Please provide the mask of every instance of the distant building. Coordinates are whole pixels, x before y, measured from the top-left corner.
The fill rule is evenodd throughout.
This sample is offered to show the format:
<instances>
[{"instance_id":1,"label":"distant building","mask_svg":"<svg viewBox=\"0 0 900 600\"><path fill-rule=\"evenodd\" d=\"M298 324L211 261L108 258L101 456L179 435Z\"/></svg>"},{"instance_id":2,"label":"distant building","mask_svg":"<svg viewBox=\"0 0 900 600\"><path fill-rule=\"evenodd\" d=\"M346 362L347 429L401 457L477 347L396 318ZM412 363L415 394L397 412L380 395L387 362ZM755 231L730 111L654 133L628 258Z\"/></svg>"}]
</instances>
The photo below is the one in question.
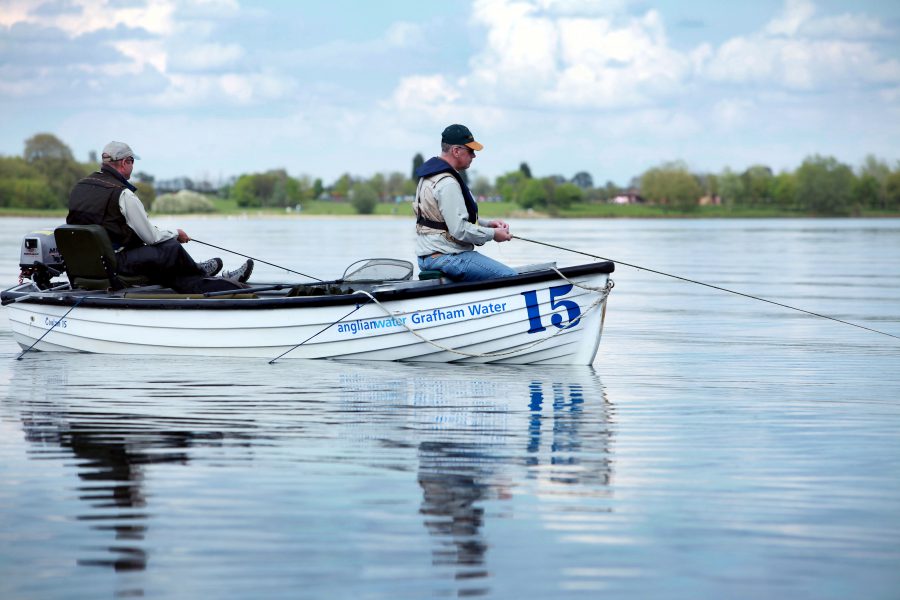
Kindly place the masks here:
<instances>
[{"instance_id":1,"label":"distant building","mask_svg":"<svg viewBox=\"0 0 900 600\"><path fill-rule=\"evenodd\" d=\"M153 182L156 192L161 194L166 193L176 193L183 190L194 191L205 194L212 194L217 192L219 187L206 180L196 182L187 177L178 177L173 179L163 180L157 180Z\"/></svg>"},{"instance_id":2,"label":"distant building","mask_svg":"<svg viewBox=\"0 0 900 600\"><path fill-rule=\"evenodd\" d=\"M610 200L610 203L617 204L645 204L646 200L634 189L628 189L630 190L624 191Z\"/></svg>"}]
</instances>

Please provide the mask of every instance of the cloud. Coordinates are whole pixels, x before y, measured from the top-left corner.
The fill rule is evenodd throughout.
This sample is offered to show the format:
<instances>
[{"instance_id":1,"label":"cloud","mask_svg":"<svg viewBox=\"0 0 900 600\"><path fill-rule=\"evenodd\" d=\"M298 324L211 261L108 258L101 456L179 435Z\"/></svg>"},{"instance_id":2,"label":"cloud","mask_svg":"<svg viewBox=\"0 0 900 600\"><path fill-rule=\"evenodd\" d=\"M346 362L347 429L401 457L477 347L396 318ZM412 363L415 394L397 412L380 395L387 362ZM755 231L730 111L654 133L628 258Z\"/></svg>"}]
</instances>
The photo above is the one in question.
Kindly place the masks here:
<instances>
[{"instance_id":1,"label":"cloud","mask_svg":"<svg viewBox=\"0 0 900 600\"><path fill-rule=\"evenodd\" d=\"M627 13L630 7L640 3L633 0L537 0L536 6L540 9L556 15L575 16L583 17L588 16L615 15Z\"/></svg>"},{"instance_id":2,"label":"cloud","mask_svg":"<svg viewBox=\"0 0 900 600\"><path fill-rule=\"evenodd\" d=\"M846 40L868 40L891 39L891 32L880 22L867 16L846 14L840 16L820 18L807 23L801 32L809 37L830 38L840 38Z\"/></svg>"},{"instance_id":3,"label":"cloud","mask_svg":"<svg viewBox=\"0 0 900 600\"><path fill-rule=\"evenodd\" d=\"M4 3L4 9L0 14L0 24L8 28L20 23L38 24L44 27L52 27L60 30L70 37L74 37L120 26L140 28L149 32L162 35L172 31L175 2L163 0L155 0L142 5L123 7L119 3L108 0L72 0L68 10L59 10L58 4L52 0L12 0Z\"/></svg>"},{"instance_id":4,"label":"cloud","mask_svg":"<svg viewBox=\"0 0 900 600\"><path fill-rule=\"evenodd\" d=\"M196 106L206 102L242 105L285 97L295 85L281 75L242 62L247 53L238 43L214 41L218 22L240 16L239 8L234 0L149 0L125 6L105 0L74 0L67 10L60 10L57 3L39 0L33 1L7 0L0 23L9 30L0 32L0 43L6 38L12 40L11 52L5 54L16 59L21 68L15 70L16 84L3 86L7 93L18 97L49 95L65 91L69 102L81 102L85 107L97 104L97 98L114 96L120 101L136 107L148 105L171 108ZM154 82L155 93L147 94L145 81Z\"/></svg>"},{"instance_id":5,"label":"cloud","mask_svg":"<svg viewBox=\"0 0 900 600\"><path fill-rule=\"evenodd\" d=\"M181 72L189 71L196 72L217 71L233 66L245 55L245 51L240 45L232 43L228 44L214 43L202 43L183 47L177 54L177 59L172 62L171 69Z\"/></svg>"},{"instance_id":6,"label":"cloud","mask_svg":"<svg viewBox=\"0 0 900 600\"><path fill-rule=\"evenodd\" d=\"M409 55L421 55L429 50L429 42L421 25L404 21L398 21L390 24L385 31L374 37L366 39L346 38L337 38L312 46L298 46L296 50L285 53L275 59L287 69L301 67L319 70L326 69L333 72L342 71L357 71L361 63L370 63L379 62L379 69L385 63L395 62L399 59L408 60Z\"/></svg>"},{"instance_id":7,"label":"cloud","mask_svg":"<svg viewBox=\"0 0 900 600\"><path fill-rule=\"evenodd\" d=\"M501 105L547 109L586 109L629 107L651 104L655 99L677 93L690 79L694 68L695 56L671 49L660 14L651 10L637 17L611 15L609 4L543 0L529 1L505 0L481 0L473 4L473 23L486 31L484 47L470 59L471 73L452 82L456 96L474 104ZM430 76L412 76L400 81L394 96L396 102L406 103L407 91Z\"/></svg>"},{"instance_id":8,"label":"cloud","mask_svg":"<svg viewBox=\"0 0 900 600\"><path fill-rule=\"evenodd\" d=\"M413 47L425 43L425 36L421 26L411 23L402 21L391 24L384 36L383 40L389 46L402 48L409 47Z\"/></svg>"},{"instance_id":9,"label":"cloud","mask_svg":"<svg viewBox=\"0 0 900 600\"><path fill-rule=\"evenodd\" d=\"M4 97L12 99L33 97L43 95L49 93L53 88L53 83L46 78L25 78L21 76L22 69L8 65L0 65L0 97Z\"/></svg>"},{"instance_id":10,"label":"cloud","mask_svg":"<svg viewBox=\"0 0 900 600\"><path fill-rule=\"evenodd\" d=\"M28 22L30 12L36 3L31 0L6 0L0 4L0 25L6 28L10 28L15 24Z\"/></svg>"},{"instance_id":11,"label":"cloud","mask_svg":"<svg viewBox=\"0 0 900 600\"><path fill-rule=\"evenodd\" d=\"M629 110L639 107L651 107L694 95L703 87L729 85L809 91L831 89L837 86L900 85L900 61L882 55L871 40L887 35L880 22L863 15L817 16L816 7L810 0L787 0L782 10L757 32L731 38L716 48L706 43L685 51L671 46L662 17L655 9L636 16L623 13L630 3L618 3L619 14L611 14L609 5L561 0L475 0L472 21L485 32L483 47L470 59L470 74L444 79L462 103L528 108L535 110ZM411 106L409 91L432 76L421 74L401 79L393 96L398 105Z\"/></svg>"},{"instance_id":12,"label":"cloud","mask_svg":"<svg viewBox=\"0 0 900 600\"><path fill-rule=\"evenodd\" d=\"M712 81L774 86L795 90L812 91L837 87L873 84L900 84L900 62L893 58L883 58L870 40L886 36L886 31L880 23L865 16L850 15L822 18L816 17L815 5L807 0L787 0L783 11L768 23L762 31L728 40L710 57L704 72Z\"/></svg>"},{"instance_id":13,"label":"cloud","mask_svg":"<svg viewBox=\"0 0 900 600\"><path fill-rule=\"evenodd\" d=\"M781 14L767 24L764 31L767 35L774 36L784 35L789 37L797 34L801 27L812 18L815 12L815 6L810 0L787 0L784 9Z\"/></svg>"},{"instance_id":14,"label":"cloud","mask_svg":"<svg viewBox=\"0 0 900 600\"><path fill-rule=\"evenodd\" d=\"M762 32L766 37L811 38L830 38L840 40L874 39L890 37L890 33L881 22L863 14L848 14L818 17L816 5L810 0L786 0L783 10L768 23Z\"/></svg>"},{"instance_id":15,"label":"cloud","mask_svg":"<svg viewBox=\"0 0 900 600\"><path fill-rule=\"evenodd\" d=\"M110 43L122 56L130 59L127 70L135 74L140 73L147 65L151 66L161 73L167 72L168 55L163 42L159 40L119 40Z\"/></svg>"},{"instance_id":16,"label":"cloud","mask_svg":"<svg viewBox=\"0 0 900 600\"><path fill-rule=\"evenodd\" d=\"M618 28L607 21L560 21L558 28L560 35L560 67L553 88L541 96L547 103L555 106L606 107L632 106L649 103L656 99L677 92L690 78L692 66L690 56L670 49L659 13L651 12Z\"/></svg>"},{"instance_id":17,"label":"cloud","mask_svg":"<svg viewBox=\"0 0 900 600\"><path fill-rule=\"evenodd\" d=\"M471 79L476 89L499 92L505 89L505 94L521 96L534 89L545 88L551 84L557 70L558 50L558 37L555 22L551 18L539 15L532 3L499 1L483 1L474 5L474 22L487 28L486 47L470 61L473 69Z\"/></svg>"},{"instance_id":18,"label":"cloud","mask_svg":"<svg viewBox=\"0 0 900 600\"><path fill-rule=\"evenodd\" d=\"M261 72L262 73L186 74L172 74L168 76L168 84L164 90L152 97L149 101L151 105L162 108L209 107L243 106L280 100L296 92L296 85L292 80L286 79L275 73Z\"/></svg>"},{"instance_id":19,"label":"cloud","mask_svg":"<svg viewBox=\"0 0 900 600\"><path fill-rule=\"evenodd\" d=\"M435 75L431 76L416 76L404 78L394 91L390 104L401 109L423 109L429 107L434 107L455 102L460 96L457 84L452 84L442 75Z\"/></svg>"},{"instance_id":20,"label":"cloud","mask_svg":"<svg viewBox=\"0 0 900 600\"><path fill-rule=\"evenodd\" d=\"M711 116L713 125L720 130L729 130L740 129L747 121L751 115L755 105L752 101L741 98L725 98L714 103Z\"/></svg>"},{"instance_id":21,"label":"cloud","mask_svg":"<svg viewBox=\"0 0 900 600\"><path fill-rule=\"evenodd\" d=\"M874 83L895 83L900 81L900 63L895 59L883 59L871 45L859 42L838 40L824 41L801 39L775 39L761 36L735 38L725 43L710 60L706 68L706 73L712 81L726 82L764 84L798 90L814 90L848 85Z\"/></svg>"}]
</instances>

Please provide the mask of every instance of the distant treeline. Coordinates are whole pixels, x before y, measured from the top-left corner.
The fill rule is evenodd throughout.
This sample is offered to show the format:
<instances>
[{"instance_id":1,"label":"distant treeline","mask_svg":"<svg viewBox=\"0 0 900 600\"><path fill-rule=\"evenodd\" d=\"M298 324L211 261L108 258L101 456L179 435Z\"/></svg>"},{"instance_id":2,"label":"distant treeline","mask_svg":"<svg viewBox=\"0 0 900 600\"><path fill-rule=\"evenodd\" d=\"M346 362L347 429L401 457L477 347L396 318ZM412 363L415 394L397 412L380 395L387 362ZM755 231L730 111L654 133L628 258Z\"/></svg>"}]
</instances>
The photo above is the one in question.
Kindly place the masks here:
<instances>
[{"instance_id":1,"label":"distant treeline","mask_svg":"<svg viewBox=\"0 0 900 600\"><path fill-rule=\"evenodd\" d=\"M40 133L25 141L24 155L20 157L0 157L0 208L42 209L59 209L67 206L69 192L77 181L99 168L99 160L93 152L87 163L77 162L68 146L51 134ZM151 177L141 173L135 173L131 180L138 189L138 194L148 211L155 196Z\"/></svg>"},{"instance_id":2,"label":"distant treeline","mask_svg":"<svg viewBox=\"0 0 900 600\"><path fill-rule=\"evenodd\" d=\"M502 200L551 214L581 203L643 203L666 206L685 213L704 203L739 208L765 208L806 215L849 215L871 210L887 212L900 211L900 162L891 166L885 161L869 155L856 170L832 157L815 155L806 158L796 170L775 173L767 165L754 165L740 173L727 169L717 174L693 174L683 162L671 162L649 169L622 188L610 181L596 187L589 172L582 171L569 178L559 175L535 178L526 162L493 180L479 176L468 182L474 194L483 201ZM292 177L283 169L242 175L217 186L207 181L195 182L186 177L156 182L152 175L136 171L132 179L144 204L150 211L157 193L187 190L228 199L245 208L292 208L312 199L351 203L360 214L372 213L378 202L393 202L411 198L417 186L412 172L425 160L421 154L415 155L410 172L379 173L367 178L345 173L329 185L309 176ZM65 208L72 184L99 166L94 152L86 164L75 160L69 147L52 134L40 133L26 140L23 157L0 157L0 207L30 209Z\"/></svg>"}]
</instances>

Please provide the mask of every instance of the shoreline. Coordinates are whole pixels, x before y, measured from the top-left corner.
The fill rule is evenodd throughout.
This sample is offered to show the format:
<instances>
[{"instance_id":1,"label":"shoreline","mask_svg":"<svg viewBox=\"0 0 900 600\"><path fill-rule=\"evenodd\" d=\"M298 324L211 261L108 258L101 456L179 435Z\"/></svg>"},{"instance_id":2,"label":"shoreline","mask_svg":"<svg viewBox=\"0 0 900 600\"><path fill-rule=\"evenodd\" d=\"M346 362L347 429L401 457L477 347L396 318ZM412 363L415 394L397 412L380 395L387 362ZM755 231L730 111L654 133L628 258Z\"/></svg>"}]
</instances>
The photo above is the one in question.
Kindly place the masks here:
<instances>
[{"instance_id":1,"label":"shoreline","mask_svg":"<svg viewBox=\"0 0 900 600\"><path fill-rule=\"evenodd\" d=\"M646 214L591 215L587 214L567 215L553 215L538 212L530 213L518 212L495 214L480 214L484 218L498 218L522 220L550 219L557 220L632 220L731 219L739 220L750 219L895 219L900 218L900 212L888 212L871 214L845 215L789 214L783 213L759 214L705 214L701 212L692 213ZM411 219L413 215L387 214L370 214L366 215L334 213L288 213L276 211L257 211L252 212L182 213L147 213L152 218L168 219L173 218L189 218L193 219L214 218L240 219L263 218L292 219L317 219L321 220L342 219L363 219L376 220ZM0 218L57 218L64 222L68 211L51 210L43 211L0 211Z\"/></svg>"},{"instance_id":2,"label":"shoreline","mask_svg":"<svg viewBox=\"0 0 900 600\"><path fill-rule=\"evenodd\" d=\"M577 219L643 219L648 220L671 219L900 219L900 210L866 209L851 214L833 215L822 215L770 208L730 208L719 206L700 206L692 210L672 210L662 206L633 205L581 204L554 213L514 207L507 203L496 203L486 202L479 205L479 216L486 219L513 219L517 220L544 219L572 220ZM317 203L301 211L287 211L283 209L265 209L243 210L233 206L221 207L214 212L157 213L148 211L149 218L212 218L245 219L266 218L291 219L413 219L413 213L411 207L385 203L379 204L372 214L363 215L350 211L346 203L330 206ZM68 212L65 208L43 209L8 208L0 208L0 218L56 218L64 221Z\"/></svg>"}]
</instances>

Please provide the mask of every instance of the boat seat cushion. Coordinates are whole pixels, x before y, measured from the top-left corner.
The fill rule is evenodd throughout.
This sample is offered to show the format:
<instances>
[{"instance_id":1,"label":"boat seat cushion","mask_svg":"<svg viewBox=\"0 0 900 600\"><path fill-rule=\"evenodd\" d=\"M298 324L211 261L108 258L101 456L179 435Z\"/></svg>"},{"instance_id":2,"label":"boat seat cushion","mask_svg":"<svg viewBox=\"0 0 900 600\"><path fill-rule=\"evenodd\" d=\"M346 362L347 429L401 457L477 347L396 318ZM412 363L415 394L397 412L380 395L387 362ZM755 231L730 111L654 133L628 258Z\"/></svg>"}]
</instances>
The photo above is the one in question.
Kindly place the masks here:
<instances>
[{"instance_id":1,"label":"boat seat cushion","mask_svg":"<svg viewBox=\"0 0 900 600\"><path fill-rule=\"evenodd\" d=\"M74 277L74 279L70 278L70 283L76 288L92 290L106 290L115 286L111 285L111 280L108 278L96 278ZM127 276L117 275L118 280L126 287L143 286L149 284L149 280L145 277L141 276Z\"/></svg>"},{"instance_id":2,"label":"boat seat cushion","mask_svg":"<svg viewBox=\"0 0 900 600\"><path fill-rule=\"evenodd\" d=\"M428 280L439 279L445 276L443 272L439 270L421 270L418 275L419 280Z\"/></svg>"},{"instance_id":3,"label":"boat seat cushion","mask_svg":"<svg viewBox=\"0 0 900 600\"><path fill-rule=\"evenodd\" d=\"M63 225L55 229L54 235L56 243L65 263L71 286L86 289L98 289L119 288L124 286L145 285L149 283L148 278L141 276L126 276L118 274L116 256L106 231L100 225Z\"/></svg>"}]
</instances>

